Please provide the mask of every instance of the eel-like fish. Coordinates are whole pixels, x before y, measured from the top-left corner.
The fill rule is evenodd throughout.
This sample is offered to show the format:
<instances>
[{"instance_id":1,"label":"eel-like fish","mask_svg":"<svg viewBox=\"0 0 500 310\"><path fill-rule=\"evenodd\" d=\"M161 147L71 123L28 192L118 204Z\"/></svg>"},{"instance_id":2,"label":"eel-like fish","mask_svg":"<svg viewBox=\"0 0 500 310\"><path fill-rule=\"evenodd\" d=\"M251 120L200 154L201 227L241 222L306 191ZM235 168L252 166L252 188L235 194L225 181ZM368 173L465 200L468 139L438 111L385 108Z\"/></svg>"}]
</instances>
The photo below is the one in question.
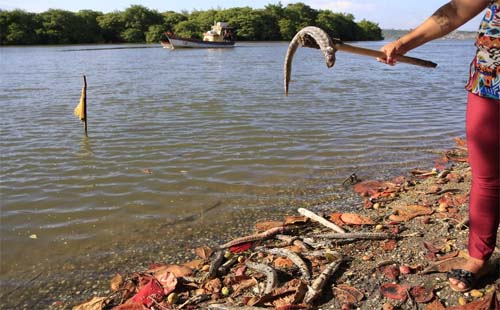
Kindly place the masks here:
<instances>
[{"instance_id":1,"label":"eel-like fish","mask_svg":"<svg viewBox=\"0 0 500 310\"><path fill-rule=\"evenodd\" d=\"M292 60L296 50L299 46L321 49L325 59L326 64L328 68L332 67L335 63L335 55L336 49L334 43L328 34L323 30L317 27L309 26L300 30L294 37L290 43L285 57L284 74L284 82L285 94L288 95L288 86L291 78Z\"/></svg>"}]
</instances>

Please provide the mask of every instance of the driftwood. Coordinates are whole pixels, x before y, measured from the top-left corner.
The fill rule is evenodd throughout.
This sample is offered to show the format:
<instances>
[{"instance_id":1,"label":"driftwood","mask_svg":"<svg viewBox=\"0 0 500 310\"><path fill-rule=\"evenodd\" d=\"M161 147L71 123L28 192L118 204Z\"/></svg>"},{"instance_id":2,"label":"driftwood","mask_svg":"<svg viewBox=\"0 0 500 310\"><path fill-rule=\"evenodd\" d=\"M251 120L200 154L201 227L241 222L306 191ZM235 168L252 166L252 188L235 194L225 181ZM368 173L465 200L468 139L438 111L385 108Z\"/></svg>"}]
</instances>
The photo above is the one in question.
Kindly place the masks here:
<instances>
[{"instance_id":1,"label":"driftwood","mask_svg":"<svg viewBox=\"0 0 500 310\"><path fill-rule=\"evenodd\" d=\"M313 236L318 238L337 239L357 239L378 240L391 239L395 237L394 235L387 233L381 233L361 232L355 232L351 233L337 233L317 234Z\"/></svg>"},{"instance_id":2,"label":"driftwood","mask_svg":"<svg viewBox=\"0 0 500 310\"><path fill-rule=\"evenodd\" d=\"M307 304L312 303L317 298L321 295L323 287L331 276L335 273L345 258L341 257L337 261L330 263L323 271L313 282L305 296L303 302Z\"/></svg>"},{"instance_id":3,"label":"driftwood","mask_svg":"<svg viewBox=\"0 0 500 310\"><path fill-rule=\"evenodd\" d=\"M264 294L268 294L276 287L278 283L277 274L275 270L271 267L267 265L263 264L248 262L246 262L246 266L249 268L259 272L265 275L266 277L266 288L265 286Z\"/></svg>"},{"instance_id":4,"label":"driftwood","mask_svg":"<svg viewBox=\"0 0 500 310\"><path fill-rule=\"evenodd\" d=\"M278 226L280 227L275 227L267 230L261 233L251 235L243 237L238 238L219 246L222 249L227 248L243 243L269 239L277 234L279 234L289 230L289 228L284 226Z\"/></svg>"},{"instance_id":5,"label":"driftwood","mask_svg":"<svg viewBox=\"0 0 500 310\"><path fill-rule=\"evenodd\" d=\"M289 259L298 267L301 272L302 276L303 279L308 280L311 278L311 273L310 275L309 269L307 265L301 257L297 254L287 249L275 248L271 249L262 249L263 252L275 255L283 256L288 258Z\"/></svg>"},{"instance_id":6,"label":"driftwood","mask_svg":"<svg viewBox=\"0 0 500 310\"><path fill-rule=\"evenodd\" d=\"M299 208L298 211L301 215L305 216L323 225L340 233L345 233L346 231L337 225L329 221L322 217L317 215L311 211L308 210L303 208Z\"/></svg>"},{"instance_id":7,"label":"driftwood","mask_svg":"<svg viewBox=\"0 0 500 310\"><path fill-rule=\"evenodd\" d=\"M224 259L224 251L222 250L220 250L215 253L215 256L213 260L210 265L209 270L206 276L207 279L213 279L217 277L217 273L219 268L222 264Z\"/></svg>"}]
</instances>

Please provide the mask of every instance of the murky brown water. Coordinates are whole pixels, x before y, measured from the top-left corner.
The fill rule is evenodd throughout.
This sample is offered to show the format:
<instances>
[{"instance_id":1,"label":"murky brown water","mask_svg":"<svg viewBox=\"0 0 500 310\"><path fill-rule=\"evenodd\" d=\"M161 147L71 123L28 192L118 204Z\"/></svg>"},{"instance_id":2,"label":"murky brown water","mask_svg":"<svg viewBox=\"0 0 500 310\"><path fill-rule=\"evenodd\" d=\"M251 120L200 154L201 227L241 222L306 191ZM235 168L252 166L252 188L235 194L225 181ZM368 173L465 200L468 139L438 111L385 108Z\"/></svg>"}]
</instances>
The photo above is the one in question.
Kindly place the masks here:
<instances>
[{"instance_id":1,"label":"murky brown water","mask_svg":"<svg viewBox=\"0 0 500 310\"><path fill-rule=\"evenodd\" d=\"M464 135L465 85L468 65L474 50L472 41L437 41L417 50L412 55L437 62L440 66L435 70L404 65L389 67L367 58L340 53L334 69L327 70L319 50L300 49L296 54L289 97L283 96L282 69L287 43L243 43L229 50L167 50L159 48L120 48L128 46L76 46L0 48L1 253L0 286L5 308L41 306L64 307L64 300L83 298L104 287L95 278L106 279L112 271L122 266L144 264L173 257L181 261L192 244L203 244L245 231L255 219L294 211L296 206L328 201L332 207L354 207L342 197L350 195L339 185L352 171L364 178L392 176L419 165L428 165L434 154L425 150L449 147L453 137ZM88 87L89 139L83 136L82 124L71 114L79 99L83 73L87 75ZM384 42L362 43L377 50ZM28 288L29 294L19 293L19 287Z\"/></svg>"}]
</instances>

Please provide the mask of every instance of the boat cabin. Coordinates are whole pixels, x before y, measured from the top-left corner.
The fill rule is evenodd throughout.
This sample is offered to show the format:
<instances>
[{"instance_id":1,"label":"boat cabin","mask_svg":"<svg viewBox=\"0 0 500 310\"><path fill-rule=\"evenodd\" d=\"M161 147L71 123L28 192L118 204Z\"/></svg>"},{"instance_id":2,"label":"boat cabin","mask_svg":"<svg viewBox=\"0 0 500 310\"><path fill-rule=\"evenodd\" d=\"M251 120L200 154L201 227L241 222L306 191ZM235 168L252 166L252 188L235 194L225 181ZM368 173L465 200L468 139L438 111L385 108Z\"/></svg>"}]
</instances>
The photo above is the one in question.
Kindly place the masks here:
<instances>
[{"instance_id":1,"label":"boat cabin","mask_svg":"<svg viewBox=\"0 0 500 310\"><path fill-rule=\"evenodd\" d=\"M224 22L217 22L213 25L211 30L204 33L203 41L214 42L223 42L234 41L235 39L234 28L228 26L228 23Z\"/></svg>"}]
</instances>

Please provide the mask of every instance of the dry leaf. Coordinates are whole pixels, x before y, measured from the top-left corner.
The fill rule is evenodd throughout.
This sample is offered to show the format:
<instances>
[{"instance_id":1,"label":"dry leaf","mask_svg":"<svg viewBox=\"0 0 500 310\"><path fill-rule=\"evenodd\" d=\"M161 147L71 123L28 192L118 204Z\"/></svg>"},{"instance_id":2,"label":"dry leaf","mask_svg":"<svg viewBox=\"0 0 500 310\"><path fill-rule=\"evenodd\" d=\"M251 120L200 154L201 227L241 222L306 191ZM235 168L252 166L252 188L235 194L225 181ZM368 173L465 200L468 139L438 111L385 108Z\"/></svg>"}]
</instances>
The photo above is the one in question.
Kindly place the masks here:
<instances>
[{"instance_id":1,"label":"dry leaf","mask_svg":"<svg viewBox=\"0 0 500 310\"><path fill-rule=\"evenodd\" d=\"M371 196L387 187L390 183L383 181L367 180L369 181L365 181L355 184L353 188L355 192L359 194L364 197L368 197Z\"/></svg>"},{"instance_id":2,"label":"dry leaf","mask_svg":"<svg viewBox=\"0 0 500 310\"><path fill-rule=\"evenodd\" d=\"M435 299L434 301L426 306L425 310L445 310L445 308L442 304L439 299Z\"/></svg>"},{"instance_id":3,"label":"dry leaf","mask_svg":"<svg viewBox=\"0 0 500 310\"><path fill-rule=\"evenodd\" d=\"M440 248L436 246L432 243L428 241L423 241L422 243L425 249L426 249L430 252L435 254L440 252Z\"/></svg>"},{"instance_id":4,"label":"dry leaf","mask_svg":"<svg viewBox=\"0 0 500 310\"><path fill-rule=\"evenodd\" d=\"M117 273L111 280L110 283L110 287L113 292L115 292L119 290L122 285L124 281L123 276Z\"/></svg>"},{"instance_id":5,"label":"dry leaf","mask_svg":"<svg viewBox=\"0 0 500 310\"><path fill-rule=\"evenodd\" d=\"M257 222L254 226L254 228L258 231L265 231L269 229L283 226L285 224L281 221L260 221L262 222Z\"/></svg>"},{"instance_id":6,"label":"dry leaf","mask_svg":"<svg viewBox=\"0 0 500 310\"><path fill-rule=\"evenodd\" d=\"M203 285L203 287L207 292L212 293L218 293L220 292L222 287L222 283L218 277L207 282Z\"/></svg>"},{"instance_id":7,"label":"dry leaf","mask_svg":"<svg viewBox=\"0 0 500 310\"><path fill-rule=\"evenodd\" d=\"M241 292L242 290L258 285L258 281L255 278L251 277L253 278L248 278L240 281L240 282L233 285L232 288L233 293L230 295L233 297L238 296Z\"/></svg>"},{"instance_id":8,"label":"dry leaf","mask_svg":"<svg viewBox=\"0 0 500 310\"><path fill-rule=\"evenodd\" d=\"M347 224L358 225L372 225L376 223L370 219L362 216L358 214L352 213L345 213L340 216L341 220Z\"/></svg>"},{"instance_id":9,"label":"dry leaf","mask_svg":"<svg viewBox=\"0 0 500 310\"><path fill-rule=\"evenodd\" d=\"M153 276L157 277L157 274L161 274L166 272L170 272L174 274L176 277L180 277L189 276L193 274L193 270L192 269L188 267L183 265L169 264L164 264L162 265L157 265L147 271L148 272L153 274Z\"/></svg>"},{"instance_id":10,"label":"dry leaf","mask_svg":"<svg viewBox=\"0 0 500 310\"><path fill-rule=\"evenodd\" d=\"M387 278L392 280L396 280L400 274L400 272L399 268L395 265L391 264L392 265L384 265L379 268L379 269Z\"/></svg>"},{"instance_id":11,"label":"dry leaf","mask_svg":"<svg viewBox=\"0 0 500 310\"><path fill-rule=\"evenodd\" d=\"M364 298L364 294L356 288L343 284L340 285L332 287L332 292L335 297L342 303L346 303L355 304L359 302Z\"/></svg>"},{"instance_id":12,"label":"dry leaf","mask_svg":"<svg viewBox=\"0 0 500 310\"><path fill-rule=\"evenodd\" d=\"M285 216L284 219L284 225L303 224L307 222L310 219L304 216Z\"/></svg>"},{"instance_id":13,"label":"dry leaf","mask_svg":"<svg viewBox=\"0 0 500 310\"><path fill-rule=\"evenodd\" d=\"M289 268L293 267L294 264L293 263L290 259L283 257L279 257L275 259L273 263L276 268Z\"/></svg>"},{"instance_id":14,"label":"dry leaf","mask_svg":"<svg viewBox=\"0 0 500 310\"><path fill-rule=\"evenodd\" d=\"M380 292L386 297L390 299L399 300L404 302L407 298L407 292L409 288L409 286L405 285L400 285L391 283L387 283L380 286Z\"/></svg>"},{"instance_id":15,"label":"dry leaf","mask_svg":"<svg viewBox=\"0 0 500 310\"><path fill-rule=\"evenodd\" d=\"M199 247L194 250L196 255L202 259L207 259L212 255L213 251L210 247L206 246L203 246Z\"/></svg>"},{"instance_id":16,"label":"dry leaf","mask_svg":"<svg viewBox=\"0 0 500 310\"><path fill-rule=\"evenodd\" d=\"M183 263L182 265L187 267L193 270L198 270L202 268L204 264L204 259L197 259L187 262Z\"/></svg>"},{"instance_id":17,"label":"dry leaf","mask_svg":"<svg viewBox=\"0 0 500 310\"><path fill-rule=\"evenodd\" d=\"M404 222L412 219L418 216L425 215L429 215L433 213L432 209L424 206L414 205L411 205L407 206L395 206L391 208L396 211L397 214L394 214L390 216L389 217L390 220L400 222Z\"/></svg>"},{"instance_id":18,"label":"dry leaf","mask_svg":"<svg viewBox=\"0 0 500 310\"><path fill-rule=\"evenodd\" d=\"M397 242L396 240L392 239L391 240L381 241L380 243L382 248L386 251L392 251L396 248Z\"/></svg>"},{"instance_id":19,"label":"dry leaf","mask_svg":"<svg viewBox=\"0 0 500 310\"><path fill-rule=\"evenodd\" d=\"M173 272L165 272L161 273L155 274L155 278L159 281L162 286L164 290L164 294L167 295L170 293L175 290L177 283L177 279Z\"/></svg>"},{"instance_id":20,"label":"dry leaf","mask_svg":"<svg viewBox=\"0 0 500 310\"><path fill-rule=\"evenodd\" d=\"M108 298L104 297L93 297L92 299L77 306L73 307L73 310L100 310L103 308L105 301Z\"/></svg>"},{"instance_id":21,"label":"dry leaf","mask_svg":"<svg viewBox=\"0 0 500 310\"><path fill-rule=\"evenodd\" d=\"M347 223L343 222L341 218L342 214L343 213L334 212L329 215L330 221L331 221L337 225L341 227L342 226L346 224Z\"/></svg>"},{"instance_id":22,"label":"dry leaf","mask_svg":"<svg viewBox=\"0 0 500 310\"><path fill-rule=\"evenodd\" d=\"M428 267L421 272L423 274L433 273L437 272L441 273L448 272L452 269L462 265L463 264L467 261L467 259L463 257L456 257L449 259L441 261L440 261Z\"/></svg>"},{"instance_id":23,"label":"dry leaf","mask_svg":"<svg viewBox=\"0 0 500 310\"><path fill-rule=\"evenodd\" d=\"M415 286L410 289L410 294L417 303L426 303L432 300L434 296L432 288L426 288L422 286Z\"/></svg>"}]
</instances>

